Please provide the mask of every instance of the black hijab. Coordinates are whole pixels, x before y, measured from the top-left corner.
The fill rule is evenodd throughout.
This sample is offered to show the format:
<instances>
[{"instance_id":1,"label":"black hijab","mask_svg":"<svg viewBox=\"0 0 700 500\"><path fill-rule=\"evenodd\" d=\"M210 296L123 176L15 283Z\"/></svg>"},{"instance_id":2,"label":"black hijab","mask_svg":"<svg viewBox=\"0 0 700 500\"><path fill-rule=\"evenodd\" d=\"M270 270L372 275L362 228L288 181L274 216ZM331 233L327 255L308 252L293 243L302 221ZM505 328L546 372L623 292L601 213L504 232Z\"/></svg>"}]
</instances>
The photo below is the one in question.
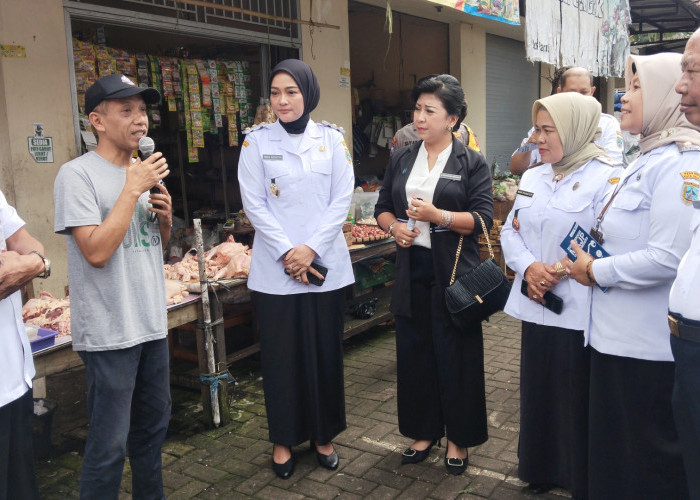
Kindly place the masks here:
<instances>
[{"instance_id":1,"label":"black hijab","mask_svg":"<svg viewBox=\"0 0 700 500\"><path fill-rule=\"evenodd\" d=\"M296 82L303 97L304 109L302 116L294 121L286 123L280 120L282 126L289 134L300 134L304 132L309 119L309 114L318 104L320 97L320 89L315 75L310 67L303 61L296 59L288 59L280 62L273 69L270 78L270 86L275 75L280 72L288 73Z\"/></svg>"}]
</instances>

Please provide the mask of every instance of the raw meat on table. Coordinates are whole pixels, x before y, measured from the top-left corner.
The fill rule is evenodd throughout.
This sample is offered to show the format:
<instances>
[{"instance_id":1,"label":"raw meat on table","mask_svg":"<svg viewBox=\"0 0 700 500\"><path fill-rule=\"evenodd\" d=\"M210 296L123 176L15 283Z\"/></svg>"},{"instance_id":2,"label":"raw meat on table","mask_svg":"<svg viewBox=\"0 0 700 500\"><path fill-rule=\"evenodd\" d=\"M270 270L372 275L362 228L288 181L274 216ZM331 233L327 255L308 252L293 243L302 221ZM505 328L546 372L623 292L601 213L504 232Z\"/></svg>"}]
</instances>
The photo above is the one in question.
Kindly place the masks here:
<instances>
[{"instance_id":1,"label":"raw meat on table","mask_svg":"<svg viewBox=\"0 0 700 500\"><path fill-rule=\"evenodd\" d=\"M59 332L59 336L70 335L70 307L69 297L61 299L56 299L53 295L46 291L41 291L39 298L29 299L22 309L23 321L28 324L32 324L43 328Z\"/></svg>"}]
</instances>

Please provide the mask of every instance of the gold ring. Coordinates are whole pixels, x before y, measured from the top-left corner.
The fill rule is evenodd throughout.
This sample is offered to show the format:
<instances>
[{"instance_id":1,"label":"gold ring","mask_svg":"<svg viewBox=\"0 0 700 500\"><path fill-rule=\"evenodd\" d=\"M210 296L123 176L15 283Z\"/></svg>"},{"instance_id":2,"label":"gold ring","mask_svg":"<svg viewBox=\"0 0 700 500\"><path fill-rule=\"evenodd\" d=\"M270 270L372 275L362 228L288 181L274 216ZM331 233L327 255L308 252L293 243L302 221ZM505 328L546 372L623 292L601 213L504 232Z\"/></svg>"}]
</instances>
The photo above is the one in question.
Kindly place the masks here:
<instances>
[{"instance_id":1,"label":"gold ring","mask_svg":"<svg viewBox=\"0 0 700 500\"><path fill-rule=\"evenodd\" d=\"M540 283L541 286L546 286L547 282L546 284L546 281L542 280Z\"/></svg>"}]
</instances>

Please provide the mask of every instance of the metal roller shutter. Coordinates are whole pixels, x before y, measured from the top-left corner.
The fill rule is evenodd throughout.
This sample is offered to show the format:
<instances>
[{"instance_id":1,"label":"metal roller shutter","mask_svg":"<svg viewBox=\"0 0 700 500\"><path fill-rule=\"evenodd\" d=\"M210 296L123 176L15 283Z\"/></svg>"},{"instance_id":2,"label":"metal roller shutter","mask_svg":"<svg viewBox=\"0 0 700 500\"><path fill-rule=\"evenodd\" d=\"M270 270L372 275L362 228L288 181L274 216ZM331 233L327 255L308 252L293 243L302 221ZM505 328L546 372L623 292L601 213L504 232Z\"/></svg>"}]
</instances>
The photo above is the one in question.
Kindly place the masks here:
<instances>
[{"instance_id":1,"label":"metal roller shutter","mask_svg":"<svg viewBox=\"0 0 700 500\"><path fill-rule=\"evenodd\" d=\"M526 60L524 43L511 39L487 34L486 43L486 113L487 159L490 166L496 160L500 172L508 172L511 154L518 146L532 125L531 114L532 104L539 96L539 64L532 64Z\"/></svg>"}]
</instances>

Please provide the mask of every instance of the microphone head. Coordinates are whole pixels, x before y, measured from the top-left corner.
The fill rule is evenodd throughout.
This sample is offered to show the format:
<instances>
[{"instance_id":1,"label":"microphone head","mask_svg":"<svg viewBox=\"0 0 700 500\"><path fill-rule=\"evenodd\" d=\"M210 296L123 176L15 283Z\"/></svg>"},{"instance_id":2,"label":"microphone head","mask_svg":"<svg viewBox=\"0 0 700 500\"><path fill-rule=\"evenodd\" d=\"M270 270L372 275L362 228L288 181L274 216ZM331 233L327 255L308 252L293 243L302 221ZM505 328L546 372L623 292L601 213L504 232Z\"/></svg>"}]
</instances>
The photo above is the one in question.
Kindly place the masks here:
<instances>
[{"instance_id":1,"label":"microphone head","mask_svg":"<svg viewBox=\"0 0 700 500\"><path fill-rule=\"evenodd\" d=\"M139 150L144 158L148 158L155 150L155 144L152 138L144 136L139 139L138 146Z\"/></svg>"}]
</instances>

